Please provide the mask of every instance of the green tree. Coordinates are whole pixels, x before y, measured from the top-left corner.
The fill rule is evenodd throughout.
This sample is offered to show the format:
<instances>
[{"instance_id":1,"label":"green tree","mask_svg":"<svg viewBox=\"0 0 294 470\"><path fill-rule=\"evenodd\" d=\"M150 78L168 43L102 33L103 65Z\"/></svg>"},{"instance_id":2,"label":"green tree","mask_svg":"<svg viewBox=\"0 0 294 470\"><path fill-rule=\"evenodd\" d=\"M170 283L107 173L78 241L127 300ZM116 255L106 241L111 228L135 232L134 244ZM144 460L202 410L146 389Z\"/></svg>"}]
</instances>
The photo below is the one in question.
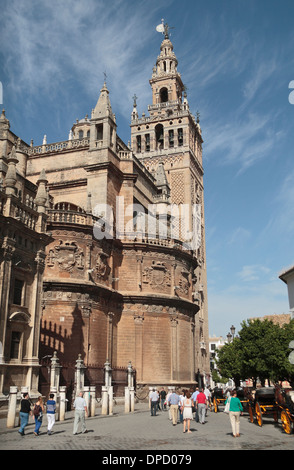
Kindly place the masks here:
<instances>
[{"instance_id":1,"label":"green tree","mask_svg":"<svg viewBox=\"0 0 294 470\"><path fill-rule=\"evenodd\" d=\"M262 320L252 320L244 321L239 332L239 337L235 338L232 342L225 345L219 350L217 364L219 370L222 376L230 377L234 379L237 386L240 380L251 378L255 386L258 377L261 382L264 386L266 379L273 382L286 380L294 385L294 366L290 364L288 357L290 352L289 345L290 341L294 339L294 320L282 327L268 320L260 321Z\"/></svg>"},{"instance_id":2,"label":"green tree","mask_svg":"<svg viewBox=\"0 0 294 470\"><path fill-rule=\"evenodd\" d=\"M244 378L243 373L243 364L242 349L242 345L239 338L235 338L231 343L226 344L218 351L217 366L220 372L223 377L228 377L232 378L237 386L239 385L240 381Z\"/></svg>"}]
</instances>

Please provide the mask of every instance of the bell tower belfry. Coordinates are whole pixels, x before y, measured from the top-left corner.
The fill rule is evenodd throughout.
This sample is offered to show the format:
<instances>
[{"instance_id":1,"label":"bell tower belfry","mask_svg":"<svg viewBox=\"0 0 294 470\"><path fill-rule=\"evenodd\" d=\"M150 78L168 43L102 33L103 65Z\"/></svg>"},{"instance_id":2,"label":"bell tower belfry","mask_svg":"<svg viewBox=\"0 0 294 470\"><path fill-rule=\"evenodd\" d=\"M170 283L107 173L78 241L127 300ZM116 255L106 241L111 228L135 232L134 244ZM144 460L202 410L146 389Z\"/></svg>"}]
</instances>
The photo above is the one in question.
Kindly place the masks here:
<instances>
[{"instance_id":1,"label":"bell tower belfry","mask_svg":"<svg viewBox=\"0 0 294 470\"><path fill-rule=\"evenodd\" d=\"M150 81L152 89L153 105L170 102L171 103L178 101L182 102L182 95L184 90L184 86L182 82L181 77L177 70L178 61L173 50L173 45L167 35L163 41L162 41L160 54L157 59L156 66L154 67L152 77Z\"/></svg>"},{"instance_id":2,"label":"bell tower belfry","mask_svg":"<svg viewBox=\"0 0 294 470\"><path fill-rule=\"evenodd\" d=\"M139 117L137 106L137 96L131 118L131 146L132 150L150 172L156 176L159 166L163 167L170 192L170 203L180 207L188 207L189 213L188 222L185 218L185 230L192 234L194 229L192 211L195 206L201 207L200 226L200 237L201 241L193 253L197 260L197 264L192 281L193 287L193 301L198 304L199 310L195 318L195 360L196 368L200 371L209 370L208 332L208 317L205 238L203 177L202 156L202 146L203 142L198 112L196 118L190 111L186 87L178 70L178 61L170 38L168 24L162 24L158 30L165 36L161 43L160 51L149 82L152 90L152 103L148 107L149 116L144 113ZM179 230L179 240L184 241L182 226Z\"/></svg>"}]
</instances>

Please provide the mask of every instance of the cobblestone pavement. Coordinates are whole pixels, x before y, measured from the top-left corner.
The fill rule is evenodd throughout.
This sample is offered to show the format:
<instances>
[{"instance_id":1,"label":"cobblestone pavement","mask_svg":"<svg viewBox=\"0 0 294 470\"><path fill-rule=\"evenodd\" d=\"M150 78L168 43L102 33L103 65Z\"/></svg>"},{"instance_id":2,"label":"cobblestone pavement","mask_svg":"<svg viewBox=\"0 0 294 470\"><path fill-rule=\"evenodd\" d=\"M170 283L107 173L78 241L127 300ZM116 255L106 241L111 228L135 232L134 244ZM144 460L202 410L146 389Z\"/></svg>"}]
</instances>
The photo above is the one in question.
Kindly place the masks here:
<instances>
[{"instance_id":1,"label":"cobblestone pavement","mask_svg":"<svg viewBox=\"0 0 294 470\"><path fill-rule=\"evenodd\" d=\"M183 433L183 429L180 423L173 427L166 411L158 412L157 416L151 417L147 404L137 404L134 413L125 414L122 406L115 406L113 416L101 416L97 408L97 416L86 418L88 432L84 434L72 435L74 412L67 412L65 421L55 423L52 435L48 436L46 430L47 421L45 416L41 429L41 433L38 437L33 434L34 426L32 419L27 427L25 436L21 436L18 432L18 428L6 429L6 419L0 419L0 450L102 450L111 455L111 451L119 451L114 454L125 451L154 451L161 453L168 451L182 451L186 454L192 451L209 450L294 450L294 434L288 435L284 433L280 421L277 425L270 417L265 418L263 426L259 427L256 423L250 423L247 413L241 417L240 438L233 438L228 416L221 411L217 413L209 411L204 426L192 420L191 433Z\"/></svg>"}]
</instances>

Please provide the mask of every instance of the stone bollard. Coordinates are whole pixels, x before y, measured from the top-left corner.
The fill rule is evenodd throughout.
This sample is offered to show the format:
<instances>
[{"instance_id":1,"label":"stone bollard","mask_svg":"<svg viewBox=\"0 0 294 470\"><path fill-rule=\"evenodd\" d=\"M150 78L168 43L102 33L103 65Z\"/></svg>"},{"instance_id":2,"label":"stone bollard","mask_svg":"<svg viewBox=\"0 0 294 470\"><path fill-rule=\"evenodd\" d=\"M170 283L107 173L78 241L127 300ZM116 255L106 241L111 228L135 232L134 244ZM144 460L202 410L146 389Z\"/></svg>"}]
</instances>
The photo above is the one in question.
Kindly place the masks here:
<instances>
[{"instance_id":1,"label":"stone bollard","mask_svg":"<svg viewBox=\"0 0 294 470\"><path fill-rule=\"evenodd\" d=\"M59 419L60 421L64 421L65 419L66 401L66 386L60 386L59 389Z\"/></svg>"},{"instance_id":2,"label":"stone bollard","mask_svg":"<svg viewBox=\"0 0 294 470\"><path fill-rule=\"evenodd\" d=\"M135 391L134 387L130 387L130 406L131 412L134 412L135 406Z\"/></svg>"},{"instance_id":3,"label":"stone bollard","mask_svg":"<svg viewBox=\"0 0 294 470\"><path fill-rule=\"evenodd\" d=\"M125 387L125 413L129 413L130 411L130 391L129 387Z\"/></svg>"},{"instance_id":4,"label":"stone bollard","mask_svg":"<svg viewBox=\"0 0 294 470\"><path fill-rule=\"evenodd\" d=\"M86 366L85 368L84 363L81 357L81 354L78 354L78 358L76 362L76 395L77 397L82 390L83 392L84 386L84 378Z\"/></svg>"},{"instance_id":5,"label":"stone bollard","mask_svg":"<svg viewBox=\"0 0 294 470\"><path fill-rule=\"evenodd\" d=\"M84 400L85 398L88 414L87 413L86 417L88 416L89 418L90 414L90 396L89 391L90 393L90 387L88 386L84 386Z\"/></svg>"},{"instance_id":6,"label":"stone bollard","mask_svg":"<svg viewBox=\"0 0 294 470\"><path fill-rule=\"evenodd\" d=\"M113 415L113 386L109 386L108 389L108 403L109 411L109 415Z\"/></svg>"},{"instance_id":7,"label":"stone bollard","mask_svg":"<svg viewBox=\"0 0 294 470\"><path fill-rule=\"evenodd\" d=\"M9 403L7 419L7 428L14 428L15 426L16 411L17 399L17 387L15 386L11 386L10 388Z\"/></svg>"},{"instance_id":8,"label":"stone bollard","mask_svg":"<svg viewBox=\"0 0 294 470\"><path fill-rule=\"evenodd\" d=\"M90 404L90 416L95 416L96 402L96 387L94 386L90 386L91 406Z\"/></svg>"},{"instance_id":9,"label":"stone bollard","mask_svg":"<svg viewBox=\"0 0 294 470\"><path fill-rule=\"evenodd\" d=\"M107 415L109 410L108 405L108 387L106 386L102 386L102 412L101 410L102 415Z\"/></svg>"}]
</instances>

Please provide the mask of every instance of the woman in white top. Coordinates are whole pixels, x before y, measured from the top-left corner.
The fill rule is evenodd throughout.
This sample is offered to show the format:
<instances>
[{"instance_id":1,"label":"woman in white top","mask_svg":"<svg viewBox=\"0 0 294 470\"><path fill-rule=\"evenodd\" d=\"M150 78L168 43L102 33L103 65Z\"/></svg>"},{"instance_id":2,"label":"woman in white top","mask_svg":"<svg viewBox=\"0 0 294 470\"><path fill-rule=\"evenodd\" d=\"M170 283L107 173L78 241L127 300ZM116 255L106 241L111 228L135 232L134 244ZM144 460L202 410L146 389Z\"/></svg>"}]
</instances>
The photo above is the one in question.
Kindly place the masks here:
<instances>
[{"instance_id":1,"label":"woman in white top","mask_svg":"<svg viewBox=\"0 0 294 470\"><path fill-rule=\"evenodd\" d=\"M190 423L193 418L192 408L193 404L190 393L187 391L184 399L182 408L183 412L183 431L185 434L186 430L186 424L187 426L187 432L191 434L190 427Z\"/></svg>"}]
</instances>

